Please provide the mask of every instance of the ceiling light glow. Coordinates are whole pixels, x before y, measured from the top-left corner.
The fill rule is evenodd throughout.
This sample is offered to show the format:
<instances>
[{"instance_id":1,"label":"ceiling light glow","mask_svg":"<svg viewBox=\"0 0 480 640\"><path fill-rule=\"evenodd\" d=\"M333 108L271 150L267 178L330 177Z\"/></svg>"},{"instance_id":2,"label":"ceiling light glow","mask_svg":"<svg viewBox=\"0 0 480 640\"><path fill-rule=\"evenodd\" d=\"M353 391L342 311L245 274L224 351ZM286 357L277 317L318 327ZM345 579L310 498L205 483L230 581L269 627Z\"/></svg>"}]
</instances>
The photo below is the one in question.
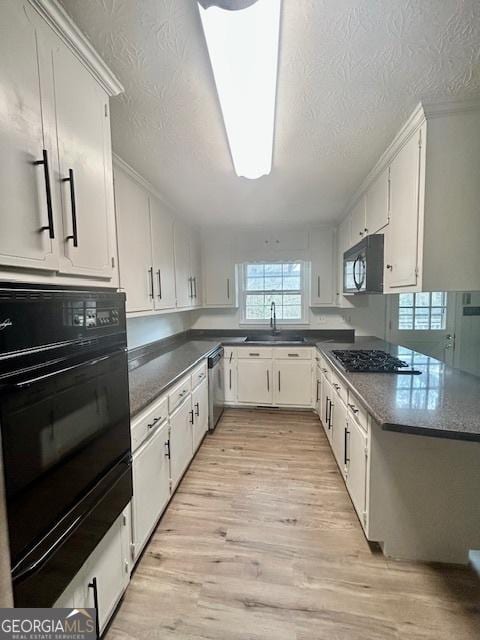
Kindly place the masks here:
<instances>
[{"instance_id":1,"label":"ceiling light glow","mask_svg":"<svg viewBox=\"0 0 480 640\"><path fill-rule=\"evenodd\" d=\"M272 166L280 23L281 0L259 0L254 4L242 10L230 11L215 6L205 9L199 5L199 9L207 44L235 171L238 176L254 179L270 174Z\"/></svg>"}]
</instances>

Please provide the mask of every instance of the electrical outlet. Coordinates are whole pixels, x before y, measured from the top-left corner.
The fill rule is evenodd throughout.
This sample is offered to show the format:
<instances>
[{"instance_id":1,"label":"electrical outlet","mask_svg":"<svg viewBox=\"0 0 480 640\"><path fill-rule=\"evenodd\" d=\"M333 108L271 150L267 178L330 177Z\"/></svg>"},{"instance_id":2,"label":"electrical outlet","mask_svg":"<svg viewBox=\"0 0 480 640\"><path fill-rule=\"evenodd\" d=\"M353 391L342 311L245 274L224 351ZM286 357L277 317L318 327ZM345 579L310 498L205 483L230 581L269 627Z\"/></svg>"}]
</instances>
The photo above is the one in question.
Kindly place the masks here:
<instances>
[{"instance_id":1,"label":"electrical outlet","mask_svg":"<svg viewBox=\"0 0 480 640\"><path fill-rule=\"evenodd\" d=\"M324 315L318 315L317 320L318 323L321 324L325 324L327 321L327 317Z\"/></svg>"}]
</instances>

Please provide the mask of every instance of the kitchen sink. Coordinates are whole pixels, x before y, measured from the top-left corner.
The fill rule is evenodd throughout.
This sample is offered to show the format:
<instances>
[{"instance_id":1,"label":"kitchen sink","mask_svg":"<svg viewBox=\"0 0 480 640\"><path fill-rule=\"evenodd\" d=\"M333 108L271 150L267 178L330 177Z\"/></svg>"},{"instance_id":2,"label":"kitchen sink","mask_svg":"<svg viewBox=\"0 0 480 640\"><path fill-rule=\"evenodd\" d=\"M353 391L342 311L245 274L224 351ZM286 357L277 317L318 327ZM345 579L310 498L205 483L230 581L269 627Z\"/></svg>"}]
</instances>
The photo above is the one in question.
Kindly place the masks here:
<instances>
[{"instance_id":1,"label":"kitchen sink","mask_svg":"<svg viewBox=\"0 0 480 640\"><path fill-rule=\"evenodd\" d=\"M245 343L276 343L283 344L302 344L306 342L306 338L301 336L294 336L288 337L277 335L264 335L262 336L249 336L245 339Z\"/></svg>"}]
</instances>

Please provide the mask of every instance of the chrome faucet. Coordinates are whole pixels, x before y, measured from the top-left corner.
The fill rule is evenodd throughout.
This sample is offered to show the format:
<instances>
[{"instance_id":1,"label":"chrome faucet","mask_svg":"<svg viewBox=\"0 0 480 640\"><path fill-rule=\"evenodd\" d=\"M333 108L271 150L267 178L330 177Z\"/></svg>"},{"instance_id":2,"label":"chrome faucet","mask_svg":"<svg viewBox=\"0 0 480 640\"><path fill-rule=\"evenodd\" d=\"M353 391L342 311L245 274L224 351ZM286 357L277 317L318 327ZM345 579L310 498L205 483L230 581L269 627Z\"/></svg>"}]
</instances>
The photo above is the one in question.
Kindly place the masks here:
<instances>
[{"instance_id":1,"label":"chrome faucet","mask_svg":"<svg viewBox=\"0 0 480 640\"><path fill-rule=\"evenodd\" d=\"M276 312L275 303L273 300L271 303L271 309L270 326L272 330L272 335L276 335L278 333L277 329L276 318Z\"/></svg>"}]
</instances>

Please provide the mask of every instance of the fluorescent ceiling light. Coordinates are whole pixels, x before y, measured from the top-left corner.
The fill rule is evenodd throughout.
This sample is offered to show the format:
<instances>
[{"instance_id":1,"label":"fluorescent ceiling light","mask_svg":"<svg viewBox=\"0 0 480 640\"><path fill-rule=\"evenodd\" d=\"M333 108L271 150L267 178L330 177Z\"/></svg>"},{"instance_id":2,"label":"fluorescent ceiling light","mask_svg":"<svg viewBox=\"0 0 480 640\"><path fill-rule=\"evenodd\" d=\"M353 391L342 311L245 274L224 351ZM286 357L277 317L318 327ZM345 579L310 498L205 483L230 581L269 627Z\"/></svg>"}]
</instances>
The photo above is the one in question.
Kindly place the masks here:
<instances>
[{"instance_id":1,"label":"fluorescent ceiling light","mask_svg":"<svg viewBox=\"0 0 480 640\"><path fill-rule=\"evenodd\" d=\"M200 14L206 39L236 174L253 180L271 172L272 164L280 22L281 0L259 0L246 9L234 11L225 10L215 6L205 9L199 6Z\"/></svg>"}]
</instances>

